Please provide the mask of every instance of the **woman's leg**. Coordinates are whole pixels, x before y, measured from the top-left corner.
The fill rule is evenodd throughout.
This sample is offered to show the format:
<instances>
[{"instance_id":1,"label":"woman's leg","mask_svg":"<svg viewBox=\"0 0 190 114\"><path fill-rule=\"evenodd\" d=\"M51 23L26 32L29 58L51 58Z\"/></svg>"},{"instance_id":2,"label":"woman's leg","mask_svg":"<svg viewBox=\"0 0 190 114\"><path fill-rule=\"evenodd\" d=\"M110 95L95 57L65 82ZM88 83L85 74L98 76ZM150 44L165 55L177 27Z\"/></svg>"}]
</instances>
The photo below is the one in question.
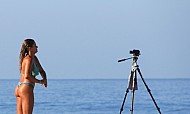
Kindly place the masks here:
<instances>
[{"instance_id":1,"label":"woman's leg","mask_svg":"<svg viewBox=\"0 0 190 114\"><path fill-rule=\"evenodd\" d=\"M32 114L34 105L34 93L32 92L31 96L30 99L31 97L31 102L30 107L31 105L30 109L30 113Z\"/></svg>"},{"instance_id":2,"label":"woman's leg","mask_svg":"<svg viewBox=\"0 0 190 114\"><path fill-rule=\"evenodd\" d=\"M34 99L33 88L28 86L29 85L22 84L21 88L20 86L20 90L21 90L19 94L20 94L22 101L22 108L23 114L32 114L34 103Z\"/></svg>"},{"instance_id":3,"label":"woman's leg","mask_svg":"<svg viewBox=\"0 0 190 114\"><path fill-rule=\"evenodd\" d=\"M22 111L22 101L20 97L16 97L17 107L17 114L23 114Z\"/></svg>"},{"instance_id":4,"label":"woman's leg","mask_svg":"<svg viewBox=\"0 0 190 114\"><path fill-rule=\"evenodd\" d=\"M18 86L16 86L15 90L16 104L16 110L17 114L23 114L22 111L22 101L19 95L18 94Z\"/></svg>"}]
</instances>

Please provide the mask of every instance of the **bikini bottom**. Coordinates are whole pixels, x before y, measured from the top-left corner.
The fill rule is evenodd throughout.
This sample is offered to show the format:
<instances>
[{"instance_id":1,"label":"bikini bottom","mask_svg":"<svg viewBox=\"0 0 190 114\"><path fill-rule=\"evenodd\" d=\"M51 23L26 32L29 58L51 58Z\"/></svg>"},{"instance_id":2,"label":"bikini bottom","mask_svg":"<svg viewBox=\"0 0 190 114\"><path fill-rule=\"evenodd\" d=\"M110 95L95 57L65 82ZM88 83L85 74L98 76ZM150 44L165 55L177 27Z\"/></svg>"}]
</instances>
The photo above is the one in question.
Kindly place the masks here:
<instances>
[{"instance_id":1,"label":"bikini bottom","mask_svg":"<svg viewBox=\"0 0 190 114\"><path fill-rule=\"evenodd\" d=\"M23 84L24 84L30 87L34 87L34 85L32 83L28 82L18 82L18 88Z\"/></svg>"}]
</instances>

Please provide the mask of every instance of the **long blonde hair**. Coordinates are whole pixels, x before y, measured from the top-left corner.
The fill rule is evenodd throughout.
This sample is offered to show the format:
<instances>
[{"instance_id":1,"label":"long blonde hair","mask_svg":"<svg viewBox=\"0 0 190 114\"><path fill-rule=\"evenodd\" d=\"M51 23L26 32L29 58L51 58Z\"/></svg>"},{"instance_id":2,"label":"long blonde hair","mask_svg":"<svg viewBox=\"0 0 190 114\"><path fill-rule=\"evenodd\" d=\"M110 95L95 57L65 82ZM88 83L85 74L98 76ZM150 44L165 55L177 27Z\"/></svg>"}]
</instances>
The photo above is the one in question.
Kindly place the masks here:
<instances>
[{"instance_id":1,"label":"long blonde hair","mask_svg":"<svg viewBox=\"0 0 190 114\"><path fill-rule=\"evenodd\" d=\"M22 45L19 57L19 69L21 73L22 68L22 64L24 57L28 55L29 51L28 50L29 47L32 47L35 42L33 39L25 39L23 43L22 44Z\"/></svg>"}]
</instances>

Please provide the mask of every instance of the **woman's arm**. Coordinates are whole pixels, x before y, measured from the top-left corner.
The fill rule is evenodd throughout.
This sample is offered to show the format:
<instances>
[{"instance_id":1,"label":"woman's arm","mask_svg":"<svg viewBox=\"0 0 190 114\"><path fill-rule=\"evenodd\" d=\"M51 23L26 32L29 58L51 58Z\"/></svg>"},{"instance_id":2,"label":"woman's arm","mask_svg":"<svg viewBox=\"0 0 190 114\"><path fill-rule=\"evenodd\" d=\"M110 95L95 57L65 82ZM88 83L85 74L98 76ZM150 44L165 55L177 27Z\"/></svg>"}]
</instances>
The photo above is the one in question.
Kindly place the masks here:
<instances>
[{"instance_id":1,"label":"woman's arm","mask_svg":"<svg viewBox=\"0 0 190 114\"><path fill-rule=\"evenodd\" d=\"M42 76L43 80L44 86L47 87L47 78L45 70L44 70L39 61L37 57L35 55L34 60L35 58L35 63L36 63L39 69L40 75Z\"/></svg>"},{"instance_id":2,"label":"woman's arm","mask_svg":"<svg viewBox=\"0 0 190 114\"><path fill-rule=\"evenodd\" d=\"M42 83L42 80L39 80L32 76L31 73L32 59L33 58L28 57L26 58L25 59L25 67L24 71L25 69L24 74L25 78L31 81L31 82L38 83Z\"/></svg>"}]
</instances>

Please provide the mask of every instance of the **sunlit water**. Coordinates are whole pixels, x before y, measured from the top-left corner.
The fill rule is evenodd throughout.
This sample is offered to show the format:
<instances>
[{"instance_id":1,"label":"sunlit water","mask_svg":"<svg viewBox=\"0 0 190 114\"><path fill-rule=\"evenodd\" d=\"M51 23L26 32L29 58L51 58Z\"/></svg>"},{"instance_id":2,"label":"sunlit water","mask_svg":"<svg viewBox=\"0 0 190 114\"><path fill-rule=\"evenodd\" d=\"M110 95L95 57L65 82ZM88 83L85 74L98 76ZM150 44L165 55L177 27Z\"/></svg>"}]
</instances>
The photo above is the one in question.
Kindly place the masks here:
<instances>
[{"instance_id":1,"label":"sunlit water","mask_svg":"<svg viewBox=\"0 0 190 114\"><path fill-rule=\"evenodd\" d=\"M112 79L114 80L49 80L49 84L48 88L45 88L37 84L36 84L34 92L35 94L35 104L33 114L119 114L120 109L122 104L126 89L128 83L126 79L120 80ZM148 86L151 90L151 92L161 110L162 114L190 114L190 80L188 79L145 79ZM14 88L18 80L0 80L0 114L16 114L16 105L14 93ZM138 84L139 90L135 91L134 114L159 114L149 94L141 80L138 80ZM131 105L131 98L132 94L129 91L122 114L129 114Z\"/></svg>"}]
</instances>

